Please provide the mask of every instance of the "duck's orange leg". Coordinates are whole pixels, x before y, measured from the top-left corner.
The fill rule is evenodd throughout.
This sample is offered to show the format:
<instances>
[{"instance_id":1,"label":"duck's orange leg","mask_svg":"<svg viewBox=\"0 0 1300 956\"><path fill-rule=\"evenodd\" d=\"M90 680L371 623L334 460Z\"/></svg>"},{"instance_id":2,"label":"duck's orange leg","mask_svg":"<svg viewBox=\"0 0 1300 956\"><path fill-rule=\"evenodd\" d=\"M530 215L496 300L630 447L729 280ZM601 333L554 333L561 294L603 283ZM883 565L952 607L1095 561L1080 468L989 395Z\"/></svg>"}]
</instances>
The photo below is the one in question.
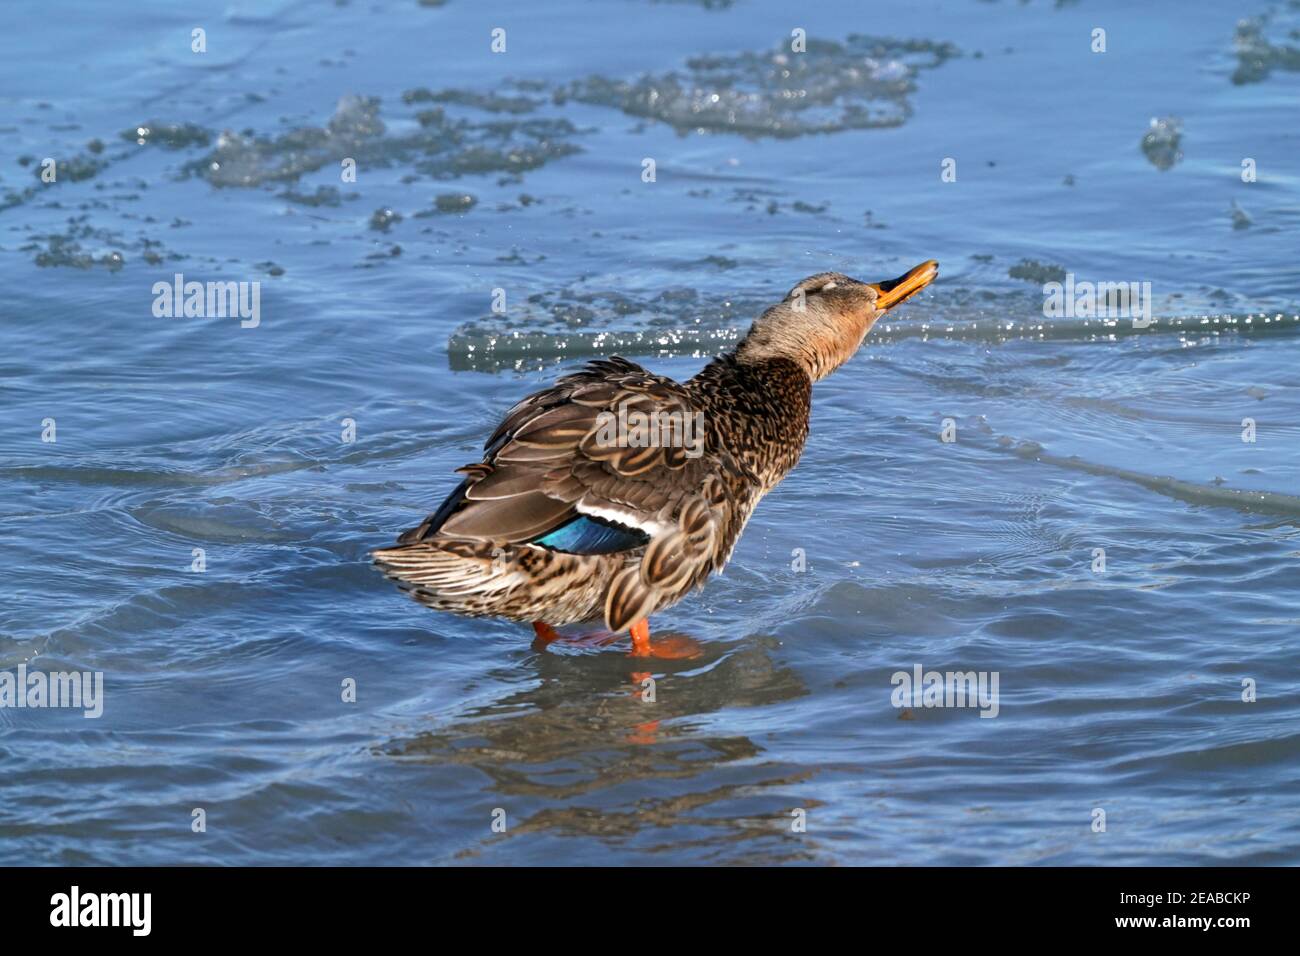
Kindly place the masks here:
<instances>
[{"instance_id":1,"label":"duck's orange leg","mask_svg":"<svg viewBox=\"0 0 1300 956\"><path fill-rule=\"evenodd\" d=\"M652 644L650 638L648 619L641 619L633 624L630 629L632 644L631 657L650 657L664 659L683 659L697 657L702 653L702 649L697 641L683 635L674 635Z\"/></svg>"},{"instance_id":2,"label":"duck's orange leg","mask_svg":"<svg viewBox=\"0 0 1300 956\"><path fill-rule=\"evenodd\" d=\"M632 624L630 631L632 642L632 656L643 657L652 656L648 618L643 618Z\"/></svg>"}]
</instances>

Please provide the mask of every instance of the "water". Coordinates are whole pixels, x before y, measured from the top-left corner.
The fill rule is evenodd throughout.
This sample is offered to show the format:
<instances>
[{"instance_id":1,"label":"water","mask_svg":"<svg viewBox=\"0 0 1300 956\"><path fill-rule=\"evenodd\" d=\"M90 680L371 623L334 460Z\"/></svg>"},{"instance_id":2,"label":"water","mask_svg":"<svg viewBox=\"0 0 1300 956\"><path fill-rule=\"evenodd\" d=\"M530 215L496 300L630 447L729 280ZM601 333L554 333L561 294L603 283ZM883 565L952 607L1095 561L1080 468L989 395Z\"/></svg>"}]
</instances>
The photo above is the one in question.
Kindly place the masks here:
<instances>
[{"instance_id":1,"label":"water","mask_svg":"<svg viewBox=\"0 0 1300 956\"><path fill-rule=\"evenodd\" d=\"M494 7L375 2L70 5L20 4L0 56L0 389L1 669L103 671L105 712L0 709L0 858L9 863L1295 863L1300 842L1299 572L1300 338L1297 334L1296 7L1292 3L1179 4L971 2L789 5L575 0ZM656 704L639 699L645 667L615 648L531 649L525 627L434 614L403 598L368 566L366 555L435 507L506 407L590 354L623 350L660 372L687 377L802 276L826 269L885 279L930 256L942 261L942 280L881 326L856 360L819 386L805 461L758 510L725 575L654 622L704 645L699 660L655 663ZM1043 317L1042 281L1065 270L1082 279L1152 283L1154 324ZM999 674L999 713L893 707L891 675L917 666ZM152 286L180 272L189 280L261 281L261 319L154 317ZM807 30L807 53L788 52L792 29ZM207 53L191 52L192 28L206 28ZM57 182L40 182L43 158L56 158ZM489 51L496 26L507 28L506 53ZM356 183L340 179L342 157L357 160ZM1090 52L1093 28L1106 29L1107 52Z\"/></svg>"}]
</instances>

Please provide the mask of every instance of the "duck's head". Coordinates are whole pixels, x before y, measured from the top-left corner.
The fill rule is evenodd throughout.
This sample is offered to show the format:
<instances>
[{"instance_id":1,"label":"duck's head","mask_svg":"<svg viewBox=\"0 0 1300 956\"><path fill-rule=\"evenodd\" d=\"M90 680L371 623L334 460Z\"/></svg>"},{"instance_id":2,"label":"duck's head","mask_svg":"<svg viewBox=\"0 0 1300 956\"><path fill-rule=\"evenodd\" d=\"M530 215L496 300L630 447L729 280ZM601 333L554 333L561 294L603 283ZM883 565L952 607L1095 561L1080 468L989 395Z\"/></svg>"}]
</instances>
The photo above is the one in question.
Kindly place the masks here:
<instances>
[{"instance_id":1,"label":"duck's head","mask_svg":"<svg viewBox=\"0 0 1300 956\"><path fill-rule=\"evenodd\" d=\"M820 273L804 279L794 286L782 302L767 309L755 322L737 348L737 360L747 363L756 363L781 358L793 360L805 369L813 381L824 377L853 356L878 318L931 283L938 274L938 261L928 260L895 279L870 283L832 272Z\"/></svg>"}]
</instances>

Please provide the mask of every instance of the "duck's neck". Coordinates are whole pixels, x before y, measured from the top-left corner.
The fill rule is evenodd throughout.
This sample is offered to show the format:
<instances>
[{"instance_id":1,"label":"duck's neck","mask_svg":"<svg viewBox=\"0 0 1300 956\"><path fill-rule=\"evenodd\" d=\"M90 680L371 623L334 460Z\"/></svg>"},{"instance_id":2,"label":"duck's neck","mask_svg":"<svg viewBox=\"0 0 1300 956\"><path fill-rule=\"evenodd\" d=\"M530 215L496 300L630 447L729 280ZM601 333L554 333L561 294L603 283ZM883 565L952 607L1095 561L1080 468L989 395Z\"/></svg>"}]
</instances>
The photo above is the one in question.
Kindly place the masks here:
<instances>
[{"instance_id":1,"label":"duck's neck","mask_svg":"<svg viewBox=\"0 0 1300 956\"><path fill-rule=\"evenodd\" d=\"M808 433L812 382L805 370L788 358L770 358L755 362L740 361L733 351L712 360L688 384L705 419L705 427L711 440L725 447L755 475L766 493L798 462Z\"/></svg>"}]
</instances>

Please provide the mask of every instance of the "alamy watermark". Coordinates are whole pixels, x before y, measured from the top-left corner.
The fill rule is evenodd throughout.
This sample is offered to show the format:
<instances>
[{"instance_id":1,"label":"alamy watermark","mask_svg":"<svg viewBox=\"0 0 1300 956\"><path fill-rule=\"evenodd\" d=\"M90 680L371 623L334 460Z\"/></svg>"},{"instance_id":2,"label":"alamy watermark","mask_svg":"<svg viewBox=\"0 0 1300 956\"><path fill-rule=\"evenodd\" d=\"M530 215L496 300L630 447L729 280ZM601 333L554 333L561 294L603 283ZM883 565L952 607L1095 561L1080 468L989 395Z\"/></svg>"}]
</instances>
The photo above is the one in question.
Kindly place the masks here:
<instances>
[{"instance_id":1,"label":"alamy watermark","mask_svg":"<svg viewBox=\"0 0 1300 956\"><path fill-rule=\"evenodd\" d=\"M1043 313L1046 318L1131 318L1133 328L1146 328L1152 324L1151 282L1076 282L1074 273L1067 273L1064 282L1050 281L1043 285L1044 302Z\"/></svg>"},{"instance_id":2,"label":"alamy watermark","mask_svg":"<svg viewBox=\"0 0 1300 956\"><path fill-rule=\"evenodd\" d=\"M681 447L688 458L698 458L703 454L704 446L703 412L689 413L683 410L659 409L650 412L628 407L628 402L620 402L617 412L603 410L597 417L596 445L603 448L614 448Z\"/></svg>"},{"instance_id":3,"label":"alamy watermark","mask_svg":"<svg viewBox=\"0 0 1300 956\"><path fill-rule=\"evenodd\" d=\"M218 318L239 317L241 328L256 328L260 323L260 281L185 281L183 274L175 273L173 282L159 281L153 285L152 292L155 297L152 308L153 315L160 318L183 317Z\"/></svg>"},{"instance_id":4,"label":"alamy watermark","mask_svg":"<svg viewBox=\"0 0 1300 956\"><path fill-rule=\"evenodd\" d=\"M83 709L84 718L97 719L103 715L103 672L56 672L28 671L26 663L18 665L16 672L0 671L0 708L64 708Z\"/></svg>"},{"instance_id":5,"label":"alamy watermark","mask_svg":"<svg viewBox=\"0 0 1300 956\"><path fill-rule=\"evenodd\" d=\"M79 885L72 885L68 893L56 893L51 898L50 925L54 927L129 927L135 937L150 936L152 894L147 892L115 893L81 892Z\"/></svg>"},{"instance_id":6,"label":"alamy watermark","mask_svg":"<svg viewBox=\"0 0 1300 956\"><path fill-rule=\"evenodd\" d=\"M954 708L959 707L980 708L980 718L993 718L999 714L999 672L954 671L942 672L924 670L921 664L916 664L911 671L896 671L891 678L894 689L890 697L894 708Z\"/></svg>"}]
</instances>

